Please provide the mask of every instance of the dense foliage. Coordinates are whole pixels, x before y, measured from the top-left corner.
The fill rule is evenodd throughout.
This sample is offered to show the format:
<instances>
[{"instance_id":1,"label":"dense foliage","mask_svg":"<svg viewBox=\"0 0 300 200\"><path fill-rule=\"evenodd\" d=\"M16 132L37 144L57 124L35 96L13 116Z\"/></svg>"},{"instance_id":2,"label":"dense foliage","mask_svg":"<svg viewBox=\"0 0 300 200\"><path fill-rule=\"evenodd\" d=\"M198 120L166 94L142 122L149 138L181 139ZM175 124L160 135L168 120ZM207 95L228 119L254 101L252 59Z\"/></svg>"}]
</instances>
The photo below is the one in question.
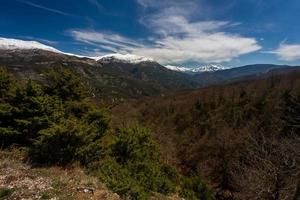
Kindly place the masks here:
<instances>
[{"instance_id":1,"label":"dense foliage","mask_svg":"<svg viewBox=\"0 0 300 200\"><path fill-rule=\"evenodd\" d=\"M270 199L274 200L285 199L294 200L299 198L300 148L300 74L297 70L285 74L273 75L252 81L246 81L233 84L205 88L195 91L189 91L170 96L149 99L117 106L114 110L116 121L129 125L133 122L142 125L149 125L153 132L153 136L161 147L163 151L162 155L168 158L169 162L176 164L180 170L186 174L193 174L193 178L188 179L184 185L189 185L194 191L201 191L202 187L197 190L198 183L193 186L196 181L194 173L201 176L200 182L204 179L213 186L216 199ZM183 192L189 199L193 199L193 191ZM197 192L194 196L201 198Z\"/></svg>"},{"instance_id":2,"label":"dense foliage","mask_svg":"<svg viewBox=\"0 0 300 200\"><path fill-rule=\"evenodd\" d=\"M32 165L58 165L65 166L77 162L86 167L88 171L98 177L110 188L125 198L134 199L148 199L153 192L166 194L179 193L191 199L211 199L210 191L202 180L189 180L179 175L175 168L163 161L157 146L152 138L148 129L136 127L132 128L119 128L115 130L111 128L109 115L104 109L97 105L95 99L91 98L81 77L68 68L58 67L47 72L43 83L34 81L20 82L10 75L4 68L0 68L0 141L3 148L15 146L24 148Z\"/></svg>"}]
</instances>

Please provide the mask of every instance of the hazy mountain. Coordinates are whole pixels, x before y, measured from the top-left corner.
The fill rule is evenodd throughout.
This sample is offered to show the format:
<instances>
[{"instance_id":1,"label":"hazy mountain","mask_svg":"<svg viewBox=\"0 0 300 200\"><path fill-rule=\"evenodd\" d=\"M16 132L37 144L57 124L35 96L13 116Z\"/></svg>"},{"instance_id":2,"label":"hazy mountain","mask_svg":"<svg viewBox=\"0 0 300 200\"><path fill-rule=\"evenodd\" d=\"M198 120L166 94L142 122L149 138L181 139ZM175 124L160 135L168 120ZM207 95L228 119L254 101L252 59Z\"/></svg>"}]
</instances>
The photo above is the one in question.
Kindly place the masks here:
<instances>
[{"instance_id":1,"label":"hazy mountain","mask_svg":"<svg viewBox=\"0 0 300 200\"><path fill-rule=\"evenodd\" d=\"M196 73L211 72L223 70L230 69L227 67L225 67L219 64L207 64L209 65L205 65L198 67L191 68L187 67L176 66L170 65L166 65L165 67L171 70L176 71L187 73Z\"/></svg>"},{"instance_id":2,"label":"hazy mountain","mask_svg":"<svg viewBox=\"0 0 300 200\"><path fill-rule=\"evenodd\" d=\"M197 74L194 76L200 81L202 81L202 84L210 85L211 84L217 84L225 82L246 79L250 77L260 76L269 72L274 71L272 70L282 69L282 70L291 68L293 66L284 65L263 64L257 64L253 65L250 65L239 67L212 72L208 72Z\"/></svg>"}]
</instances>

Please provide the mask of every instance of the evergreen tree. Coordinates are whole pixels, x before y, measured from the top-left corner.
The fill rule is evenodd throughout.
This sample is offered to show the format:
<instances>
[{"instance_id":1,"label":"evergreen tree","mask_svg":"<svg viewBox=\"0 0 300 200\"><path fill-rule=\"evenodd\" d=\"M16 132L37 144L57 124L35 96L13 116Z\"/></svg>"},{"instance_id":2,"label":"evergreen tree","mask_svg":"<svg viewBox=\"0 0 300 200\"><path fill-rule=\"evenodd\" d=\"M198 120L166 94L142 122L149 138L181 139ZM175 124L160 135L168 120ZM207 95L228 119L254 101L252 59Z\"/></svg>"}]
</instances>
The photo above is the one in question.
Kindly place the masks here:
<instances>
[{"instance_id":1,"label":"evergreen tree","mask_svg":"<svg viewBox=\"0 0 300 200\"><path fill-rule=\"evenodd\" d=\"M75 73L75 72L68 68L62 67L56 67L56 68L49 70L46 75L47 77L47 81L48 83L46 88L46 92L51 95L55 95L59 97L62 101L78 101L82 99L87 97L87 91L85 87L84 82L80 75Z\"/></svg>"}]
</instances>

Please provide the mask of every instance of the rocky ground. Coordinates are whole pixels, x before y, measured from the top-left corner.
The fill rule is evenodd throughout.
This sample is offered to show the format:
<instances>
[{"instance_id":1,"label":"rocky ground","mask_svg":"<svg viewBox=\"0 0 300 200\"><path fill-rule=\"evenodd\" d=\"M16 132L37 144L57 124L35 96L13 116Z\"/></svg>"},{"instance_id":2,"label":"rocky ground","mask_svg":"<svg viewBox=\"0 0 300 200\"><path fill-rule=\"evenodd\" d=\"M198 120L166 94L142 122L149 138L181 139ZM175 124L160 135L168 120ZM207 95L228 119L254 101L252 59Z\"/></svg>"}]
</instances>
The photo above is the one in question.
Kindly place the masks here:
<instances>
[{"instance_id":1,"label":"rocky ground","mask_svg":"<svg viewBox=\"0 0 300 200\"><path fill-rule=\"evenodd\" d=\"M0 200L4 199L11 200L68 200L117 200L121 199L118 194L112 192L108 189L94 177L85 174L84 170L79 167L74 166L67 169L65 169L58 167L50 167L34 168L25 162L24 161L24 157L21 152L17 150L5 151L0 151ZM176 196L168 197L156 194L154 194L151 200L180 200L182 199Z\"/></svg>"},{"instance_id":2,"label":"rocky ground","mask_svg":"<svg viewBox=\"0 0 300 200\"><path fill-rule=\"evenodd\" d=\"M56 167L46 168L33 168L29 165L24 163L20 157L19 152L15 151L14 152L0 151L0 199L17 200L46 199L56 200L63 199L70 199L83 200L90 199L116 200L120 199L118 195L108 190L103 184L99 183L96 178L86 175L83 170L78 167L75 167L71 169L64 169Z\"/></svg>"}]
</instances>

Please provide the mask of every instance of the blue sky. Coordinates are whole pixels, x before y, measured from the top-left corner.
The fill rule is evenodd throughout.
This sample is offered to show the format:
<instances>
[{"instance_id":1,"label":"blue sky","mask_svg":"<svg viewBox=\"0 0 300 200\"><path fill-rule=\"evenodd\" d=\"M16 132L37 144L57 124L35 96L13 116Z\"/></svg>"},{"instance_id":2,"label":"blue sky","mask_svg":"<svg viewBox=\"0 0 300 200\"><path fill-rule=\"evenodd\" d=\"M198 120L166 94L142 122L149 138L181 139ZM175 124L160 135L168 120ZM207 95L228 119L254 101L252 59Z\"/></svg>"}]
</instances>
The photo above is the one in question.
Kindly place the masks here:
<instances>
[{"instance_id":1,"label":"blue sky","mask_svg":"<svg viewBox=\"0 0 300 200\"><path fill-rule=\"evenodd\" d=\"M27 40L36 40L66 52L93 56L111 53L130 53L153 58L164 64L173 64L191 66L208 63L219 63L229 66L238 66L256 63L271 63L296 65L300 63L300 0L163 0L46 0L0 0L0 37L15 38Z\"/></svg>"}]
</instances>

